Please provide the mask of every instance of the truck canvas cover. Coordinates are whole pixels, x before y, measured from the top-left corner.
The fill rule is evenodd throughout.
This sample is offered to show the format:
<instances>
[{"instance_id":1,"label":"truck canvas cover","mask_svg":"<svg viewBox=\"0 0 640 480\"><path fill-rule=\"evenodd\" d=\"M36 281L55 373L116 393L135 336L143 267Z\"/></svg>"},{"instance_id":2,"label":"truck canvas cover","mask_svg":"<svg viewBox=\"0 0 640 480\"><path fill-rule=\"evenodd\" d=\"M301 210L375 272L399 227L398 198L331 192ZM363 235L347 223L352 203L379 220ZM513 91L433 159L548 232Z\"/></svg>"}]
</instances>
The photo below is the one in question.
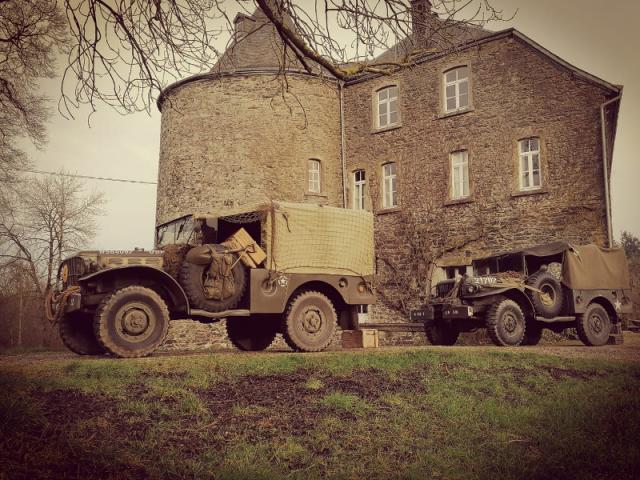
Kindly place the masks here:
<instances>
[{"instance_id":1,"label":"truck canvas cover","mask_svg":"<svg viewBox=\"0 0 640 480\"><path fill-rule=\"evenodd\" d=\"M615 248L603 248L593 244L578 246L573 245L565 241L555 242L507 252L474 260L474 263L515 255L541 257L547 257L562 254L563 260L562 282L570 288L577 290L602 289L630 289L629 271L625 254L623 249Z\"/></svg>"},{"instance_id":2,"label":"truck canvas cover","mask_svg":"<svg viewBox=\"0 0 640 480\"><path fill-rule=\"evenodd\" d=\"M267 254L265 265L269 269L288 273L313 274L322 273L327 274L369 276L374 274L373 216L370 212L317 205L274 201L269 203L248 205L205 215L196 215L197 218L205 218L207 222L234 218L233 222L239 223L237 219L244 218L262 221L263 245Z\"/></svg>"},{"instance_id":3,"label":"truck canvas cover","mask_svg":"<svg viewBox=\"0 0 640 480\"><path fill-rule=\"evenodd\" d=\"M630 282L626 257L623 249L607 249L592 245L576 246L571 250L565 250L563 264L563 281L569 288L577 290L598 289L630 289Z\"/></svg>"}]
</instances>

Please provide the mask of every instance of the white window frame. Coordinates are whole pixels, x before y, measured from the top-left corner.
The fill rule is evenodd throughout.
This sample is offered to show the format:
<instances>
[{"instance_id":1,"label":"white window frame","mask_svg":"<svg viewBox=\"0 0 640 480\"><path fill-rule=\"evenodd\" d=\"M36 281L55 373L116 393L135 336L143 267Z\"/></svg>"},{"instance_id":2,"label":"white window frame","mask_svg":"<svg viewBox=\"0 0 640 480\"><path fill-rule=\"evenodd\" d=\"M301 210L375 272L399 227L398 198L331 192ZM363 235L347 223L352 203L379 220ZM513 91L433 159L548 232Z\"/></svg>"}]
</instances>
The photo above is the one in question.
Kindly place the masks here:
<instances>
[{"instance_id":1,"label":"white window frame","mask_svg":"<svg viewBox=\"0 0 640 480\"><path fill-rule=\"evenodd\" d=\"M518 141L518 160L519 186L521 191L527 191L542 189L542 163L540 148L540 141L539 137L529 137ZM534 180L536 171L538 174L538 185L534 184ZM535 140L537 144L537 148L532 148L531 141ZM535 168L534 160L537 155L537 169ZM526 164L526 169L523 169L523 164Z\"/></svg>"},{"instance_id":2,"label":"white window frame","mask_svg":"<svg viewBox=\"0 0 640 480\"><path fill-rule=\"evenodd\" d=\"M378 129L391 127L399 125L400 121L399 102L399 89L397 85L390 85L376 91L375 101L376 107L376 117L375 122ZM392 122L391 117L394 112L396 115L396 120ZM381 98L382 93L386 95L386 98ZM381 113L383 105L385 112Z\"/></svg>"},{"instance_id":3,"label":"white window frame","mask_svg":"<svg viewBox=\"0 0 640 480\"><path fill-rule=\"evenodd\" d=\"M383 193L383 209L394 208L398 206L397 183L397 164L394 162L389 162L382 165Z\"/></svg>"},{"instance_id":4,"label":"white window frame","mask_svg":"<svg viewBox=\"0 0 640 480\"><path fill-rule=\"evenodd\" d=\"M469 81L471 69L468 65L462 65L460 66L449 69L443 73L443 109L445 113L449 113L466 110L470 108L471 98L470 83ZM462 84L466 84L467 92L467 100L466 105L460 106L461 95L460 90ZM454 86L454 96L450 98L447 94L447 87ZM453 72L456 72L456 78L451 81L447 81L447 75ZM448 99L455 99L455 105L452 109L448 108ZM458 73L463 69L467 69L467 76L460 78Z\"/></svg>"},{"instance_id":5,"label":"white window frame","mask_svg":"<svg viewBox=\"0 0 640 480\"><path fill-rule=\"evenodd\" d=\"M461 199L468 198L470 194L469 175L469 159L468 150L460 150L451 153L450 156L451 180L451 200Z\"/></svg>"},{"instance_id":6,"label":"white window frame","mask_svg":"<svg viewBox=\"0 0 640 480\"><path fill-rule=\"evenodd\" d=\"M353 209L360 210L365 210L366 181L366 173L364 169L360 169L353 172L353 196L352 203Z\"/></svg>"},{"instance_id":7,"label":"white window frame","mask_svg":"<svg viewBox=\"0 0 640 480\"><path fill-rule=\"evenodd\" d=\"M317 159L308 159L308 193L321 193L321 161Z\"/></svg>"}]
</instances>

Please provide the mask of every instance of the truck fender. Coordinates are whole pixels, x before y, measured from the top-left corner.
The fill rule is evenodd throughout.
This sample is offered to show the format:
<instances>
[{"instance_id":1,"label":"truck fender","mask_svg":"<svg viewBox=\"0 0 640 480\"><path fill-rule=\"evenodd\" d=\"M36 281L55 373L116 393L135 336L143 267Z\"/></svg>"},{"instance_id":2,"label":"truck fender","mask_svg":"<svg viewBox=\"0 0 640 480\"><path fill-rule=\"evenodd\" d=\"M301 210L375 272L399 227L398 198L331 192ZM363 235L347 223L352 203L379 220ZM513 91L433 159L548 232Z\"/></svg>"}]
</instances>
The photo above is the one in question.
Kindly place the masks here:
<instances>
[{"instance_id":1,"label":"truck fender","mask_svg":"<svg viewBox=\"0 0 640 480\"><path fill-rule=\"evenodd\" d=\"M526 317L533 317L535 314L535 309L531 301L530 297L520 290L516 288L512 288L500 293L504 296L514 301L520 305Z\"/></svg>"},{"instance_id":2,"label":"truck fender","mask_svg":"<svg viewBox=\"0 0 640 480\"><path fill-rule=\"evenodd\" d=\"M598 303L606 310L609 316L612 323L618 323L620 320L616 309L614 304L612 303L610 299L606 297L601 295L597 295L589 300L588 304L594 303Z\"/></svg>"},{"instance_id":3,"label":"truck fender","mask_svg":"<svg viewBox=\"0 0 640 480\"><path fill-rule=\"evenodd\" d=\"M189 305L187 297L184 291L180 285L175 279L165 272L156 268L144 265L127 265L123 266L111 268L103 270L81 277L78 281L83 288L92 283L101 283L111 285L114 290L126 287L133 284L144 286L155 290L166 302L171 313L182 313L187 314L189 310Z\"/></svg>"}]
</instances>

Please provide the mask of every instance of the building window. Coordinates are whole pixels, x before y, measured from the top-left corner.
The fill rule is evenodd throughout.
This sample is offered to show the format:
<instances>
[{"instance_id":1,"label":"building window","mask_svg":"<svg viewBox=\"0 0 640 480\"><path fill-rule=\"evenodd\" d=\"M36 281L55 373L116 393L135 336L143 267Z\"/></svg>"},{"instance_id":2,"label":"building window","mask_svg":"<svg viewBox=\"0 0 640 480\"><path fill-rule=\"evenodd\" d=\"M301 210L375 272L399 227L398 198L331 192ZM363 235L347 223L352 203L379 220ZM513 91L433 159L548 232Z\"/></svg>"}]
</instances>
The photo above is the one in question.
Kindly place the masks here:
<instances>
[{"instance_id":1,"label":"building window","mask_svg":"<svg viewBox=\"0 0 640 480\"><path fill-rule=\"evenodd\" d=\"M397 172L396 163L388 163L383 166L383 208L392 208L398 206L397 189Z\"/></svg>"},{"instance_id":2,"label":"building window","mask_svg":"<svg viewBox=\"0 0 640 480\"><path fill-rule=\"evenodd\" d=\"M538 138L528 138L519 141L519 168L520 190L531 190L541 188L540 143Z\"/></svg>"},{"instance_id":3,"label":"building window","mask_svg":"<svg viewBox=\"0 0 640 480\"><path fill-rule=\"evenodd\" d=\"M321 163L319 160L311 159L308 162L308 191L311 193L321 193Z\"/></svg>"},{"instance_id":4,"label":"building window","mask_svg":"<svg viewBox=\"0 0 640 480\"><path fill-rule=\"evenodd\" d=\"M450 155L451 167L451 199L461 199L469 196L469 180L468 157L468 151L464 150L455 152Z\"/></svg>"},{"instance_id":5,"label":"building window","mask_svg":"<svg viewBox=\"0 0 640 480\"><path fill-rule=\"evenodd\" d=\"M384 128L393 126L399 124L398 97L398 86L391 86L382 89L377 92L377 128Z\"/></svg>"},{"instance_id":6,"label":"building window","mask_svg":"<svg viewBox=\"0 0 640 480\"><path fill-rule=\"evenodd\" d=\"M446 277L448 279L458 279L458 278L463 276L463 275L467 274L467 266L450 266L444 268Z\"/></svg>"},{"instance_id":7,"label":"building window","mask_svg":"<svg viewBox=\"0 0 640 480\"><path fill-rule=\"evenodd\" d=\"M465 66L455 68L444 73L444 88L445 92L444 99L444 107L445 113L448 113L467 109L469 106L469 68Z\"/></svg>"},{"instance_id":8,"label":"building window","mask_svg":"<svg viewBox=\"0 0 640 480\"><path fill-rule=\"evenodd\" d=\"M353 208L357 210L364 210L365 208L366 179L364 170L358 170L353 173Z\"/></svg>"}]
</instances>

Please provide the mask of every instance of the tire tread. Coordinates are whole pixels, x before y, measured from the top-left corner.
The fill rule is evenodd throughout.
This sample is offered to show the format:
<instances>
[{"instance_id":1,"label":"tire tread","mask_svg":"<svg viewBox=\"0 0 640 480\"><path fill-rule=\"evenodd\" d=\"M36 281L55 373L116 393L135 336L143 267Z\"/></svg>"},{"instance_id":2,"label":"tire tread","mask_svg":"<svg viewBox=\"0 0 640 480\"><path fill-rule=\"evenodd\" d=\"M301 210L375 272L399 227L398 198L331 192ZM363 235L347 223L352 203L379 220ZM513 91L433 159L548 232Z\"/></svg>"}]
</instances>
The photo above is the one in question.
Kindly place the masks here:
<instances>
[{"instance_id":1,"label":"tire tread","mask_svg":"<svg viewBox=\"0 0 640 480\"><path fill-rule=\"evenodd\" d=\"M499 326L499 312L500 306L507 302L513 303L518 309L524 320L524 315L520 306L514 301L507 298L504 298L492 304L487 313L486 320L487 333L494 344L498 346L517 346L521 344L526 334L526 321L525 324L525 334L521 340L515 344L508 344L502 339L498 330Z\"/></svg>"},{"instance_id":2,"label":"tire tread","mask_svg":"<svg viewBox=\"0 0 640 480\"><path fill-rule=\"evenodd\" d=\"M333 321L332 333L325 342L316 346L308 348L303 348L294 341L295 335L292 335L293 327L291 319L291 314L297 303L307 297L312 296L316 296L324 299L330 307L333 318L337 320L337 316L333 304L327 296L320 292L312 290L307 290L300 293L289 302L286 313L283 317L281 330L286 344L295 351L316 352L321 351L327 348L333 339L333 335L337 326L337 322Z\"/></svg>"},{"instance_id":3,"label":"tire tread","mask_svg":"<svg viewBox=\"0 0 640 480\"><path fill-rule=\"evenodd\" d=\"M108 333L107 314L117 299L117 295L131 293L144 293L150 295L159 305L163 315L167 320L163 325L162 339L166 338L169 322L169 312L165 302L156 292L148 288L136 285L132 285L115 291L111 294L102 299L95 313L93 326L94 328L95 337L105 350L118 357L131 358L137 358L146 356L153 352L159 345L152 345L146 348L134 351L126 350L115 344L111 339Z\"/></svg>"}]
</instances>

